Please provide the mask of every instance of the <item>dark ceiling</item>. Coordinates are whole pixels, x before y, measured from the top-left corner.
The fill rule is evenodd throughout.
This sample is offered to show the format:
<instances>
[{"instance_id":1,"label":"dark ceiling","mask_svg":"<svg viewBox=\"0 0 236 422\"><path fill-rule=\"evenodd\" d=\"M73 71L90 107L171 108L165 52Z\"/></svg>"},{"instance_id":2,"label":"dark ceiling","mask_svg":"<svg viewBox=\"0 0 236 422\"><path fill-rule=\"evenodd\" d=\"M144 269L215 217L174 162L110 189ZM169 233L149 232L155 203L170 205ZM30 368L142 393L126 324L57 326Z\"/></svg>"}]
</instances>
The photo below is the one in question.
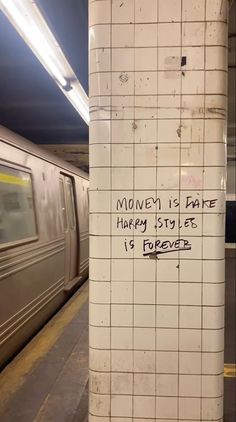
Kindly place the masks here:
<instances>
[{"instance_id":1,"label":"dark ceiling","mask_svg":"<svg viewBox=\"0 0 236 422\"><path fill-rule=\"evenodd\" d=\"M81 144L88 143L88 127L80 117L25 43L0 10L0 124L24 136L35 143L44 144ZM36 0L54 34L59 42L70 64L85 90L88 92L88 0Z\"/></svg>"}]
</instances>

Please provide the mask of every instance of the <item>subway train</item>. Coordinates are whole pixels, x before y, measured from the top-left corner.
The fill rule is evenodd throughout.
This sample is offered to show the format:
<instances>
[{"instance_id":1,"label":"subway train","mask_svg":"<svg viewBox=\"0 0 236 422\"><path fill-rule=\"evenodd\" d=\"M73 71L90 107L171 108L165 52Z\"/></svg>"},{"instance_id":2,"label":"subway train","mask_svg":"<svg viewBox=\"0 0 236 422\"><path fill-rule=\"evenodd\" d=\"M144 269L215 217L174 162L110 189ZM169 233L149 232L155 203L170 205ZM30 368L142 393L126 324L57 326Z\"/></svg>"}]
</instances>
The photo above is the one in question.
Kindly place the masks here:
<instances>
[{"instance_id":1,"label":"subway train","mask_svg":"<svg viewBox=\"0 0 236 422\"><path fill-rule=\"evenodd\" d=\"M88 251L89 247L88 230L88 197L89 181L86 173L41 149L0 125L0 369L11 358L66 300L70 295L88 276Z\"/></svg>"}]
</instances>

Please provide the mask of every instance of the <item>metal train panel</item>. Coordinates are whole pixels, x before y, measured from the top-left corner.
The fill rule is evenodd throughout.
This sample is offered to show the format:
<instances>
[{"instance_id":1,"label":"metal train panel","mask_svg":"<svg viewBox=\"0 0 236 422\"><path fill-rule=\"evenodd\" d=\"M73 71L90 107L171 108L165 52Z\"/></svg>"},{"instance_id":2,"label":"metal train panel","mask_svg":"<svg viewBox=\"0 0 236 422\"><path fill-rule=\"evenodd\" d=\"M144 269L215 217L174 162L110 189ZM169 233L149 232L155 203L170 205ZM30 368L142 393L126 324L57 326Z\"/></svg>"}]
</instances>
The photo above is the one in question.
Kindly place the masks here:
<instances>
[{"instance_id":1,"label":"metal train panel","mask_svg":"<svg viewBox=\"0 0 236 422\"><path fill-rule=\"evenodd\" d=\"M1 152L0 163L0 194L1 198L0 213L0 366L4 364L25 342L65 301L70 291L82 282L88 274L88 182L86 174L54 157L33 145L5 129L0 128L0 148ZM64 177L65 182L62 190L60 181Z\"/></svg>"}]
</instances>

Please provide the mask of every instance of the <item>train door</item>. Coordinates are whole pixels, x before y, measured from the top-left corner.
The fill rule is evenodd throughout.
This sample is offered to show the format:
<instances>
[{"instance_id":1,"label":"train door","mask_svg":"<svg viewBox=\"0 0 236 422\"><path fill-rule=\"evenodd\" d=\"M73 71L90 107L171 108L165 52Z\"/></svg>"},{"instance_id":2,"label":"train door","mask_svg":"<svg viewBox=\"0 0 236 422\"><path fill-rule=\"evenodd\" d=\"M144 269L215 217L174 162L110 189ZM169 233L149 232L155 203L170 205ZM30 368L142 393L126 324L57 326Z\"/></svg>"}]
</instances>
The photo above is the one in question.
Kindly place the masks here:
<instances>
[{"instance_id":1,"label":"train door","mask_svg":"<svg viewBox=\"0 0 236 422\"><path fill-rule=\"evenodd\" d=\"M76 278L78 274L78 239L77 224L75 208L75 202L74 193L73 182L72 178L64 174L60 174L60 187L61 203L63 220L65 240L65 283L69 282Z\"/></svg>"}]
</instances>

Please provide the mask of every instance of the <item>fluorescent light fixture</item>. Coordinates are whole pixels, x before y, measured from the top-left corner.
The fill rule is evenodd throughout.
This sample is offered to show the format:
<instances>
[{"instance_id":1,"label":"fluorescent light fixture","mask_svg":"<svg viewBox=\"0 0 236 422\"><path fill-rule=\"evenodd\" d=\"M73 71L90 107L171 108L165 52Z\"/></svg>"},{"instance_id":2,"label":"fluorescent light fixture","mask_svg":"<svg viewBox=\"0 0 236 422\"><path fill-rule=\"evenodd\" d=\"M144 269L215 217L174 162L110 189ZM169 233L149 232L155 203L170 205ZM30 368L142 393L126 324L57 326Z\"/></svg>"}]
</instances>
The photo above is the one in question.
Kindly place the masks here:
<instances>
[{"instance_id":1,"label":"fluorescent light fixture","mask_svg":"<svg viewBox=\"0 0 236 422\"><path fill-rule=\"evenodd\" d=\"M87 124L89 124L89 111L88 98L59 45L36 4L34 0L0 0L0 7L6 16L30 48L47 71L55 81L65 95Z\"/></svg>"},{"instance_id":2,"label":"fluorescent light fixture","mask_svg":"<svg viewBox=\"0 0 236 422\"><path fill-rule=\"evenodd\" d=\"M72 83L71 88L72 89L67 92L67 97L68 99L75 108L80 114L81 116L88 125L89 121L89 113L88 100L87 96L84 91L84 89L82 93L81 90L81 85L76 87L76 83Z\"/></svg>"}]
</instances>

